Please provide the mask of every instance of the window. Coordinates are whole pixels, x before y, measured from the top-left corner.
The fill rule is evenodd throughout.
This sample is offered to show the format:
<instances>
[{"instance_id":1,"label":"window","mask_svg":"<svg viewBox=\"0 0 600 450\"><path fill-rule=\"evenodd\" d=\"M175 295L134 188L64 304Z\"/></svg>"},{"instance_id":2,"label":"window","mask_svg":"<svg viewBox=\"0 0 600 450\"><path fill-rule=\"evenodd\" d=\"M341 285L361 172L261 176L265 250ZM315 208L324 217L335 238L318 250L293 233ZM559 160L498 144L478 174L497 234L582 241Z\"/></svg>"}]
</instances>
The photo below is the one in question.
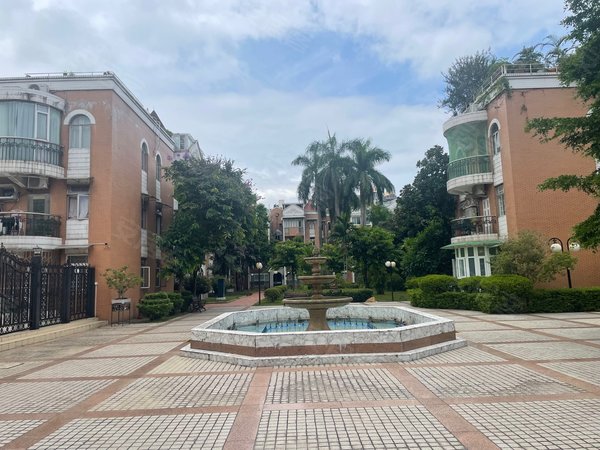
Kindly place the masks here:
<instances>
[{"instance_id":1,"label":"window","mask_svg":"<svg viewBox=\"0 0 600 450\"><path fill-rule=\"evenodd\" d=\"M179 138L179 148L180 150L184 150L185 148L185 137L182 135L180 135Z\"/></svg>"},{"instance_id":2,"label":"window","mask_svg":"<svg viewBox=\"0 0 600 450\"><path fill-rule=\"evenodd\" d=\"M44 140L57 144L59 143L60 124L60 111L45 105L37 104L32 102L12 101L4 101L0 103L0 136L15 137Z\"/></svg>"},{"instance_id":3,"label":"window","mask_svg":"<svg viewBox=\"0 0 600 450\"><path fill-rule=\"evenodd\" d=\"M506 215L505 207L504 190L503 184L496 186L495 191L496 189L496 196L498 211L498 216L502 216Z\"/></svg>"},{"instance_id":4,"label":"window","mask_svg":"<svg viewBox=\"0 0 600 450\"><path fill-rule=\"evenodd\" d=\"M155 287L159 288L160 286L161 288L161 279L160 274L161 266L161 262L160 260L156 260L155 277Z\"/></svg>"},{"instance_id":5,"label":"window","mask_svg":"<svg viewBox=\"0 0 600 450\"><path fill-rule=\"evenodd\" d=\"M36 138L43 140L48 140L48 106L36 105Z\"/></svg>"},{"instance_id":6,"label":"window","mask_svg":"<svg viewBox=\"0 0 600 450\"><path fill-rule=\"evenodd\" d=\"M491 126L490 131L490 143L492 151L494 155L501 153L500 138L499 129L498 125L495 123Z\"/></svg>"},{"instance_id":7,"label":"window","mask_svg":"<svg viewBox=\"0 0 600 450\"><path fill-rule=\"evenodd\" d=\"M141 202L141 228L143 229L147 229L147 225L148 207L148 197L142 197Z\"/></svg>"},{"instance_id":8,"label":"window","mask_svg":"<svg viewBox=\"0 0 600 450\"><path fill-rule=\"evenodd\" d=\"M161 235L162 231L162 208L159 204L157 207L155 219L155 231L157 235Z\"/></svg>"},{"instance_id":9,"label":"window","mask_svg":"<svg viewBox=\"0 0 600 450\"><path fill-rule=\"evenodd\" d=\"M68 219L76 219L81 220L89 218L89 191L88 187L70 187L68 194Z\"/></svg>"},{"instance_id":10,"label":"window","mask_svg":"<svg viewBox=\"0 0 600 450\"><path fill-rule=\"evenodd\" d=\"M160 155L157 154L156 159L156 179L157 181L161 179L161 159Z\"/></svg>"},{"instance_id":11,"label":"window","mask_svg":"<svg viewBox=\"0 0 600 450\"><path fill-rule=\"evenodd\" d=\"M485 276L490 275L490 269L489 260L493 249L482 246L477 247L469 247L456 249L455 254L455 260L454 265L457 278L460 278L476 276Z\"/></svg>"},{"instance_id":12,"label":"window","mask_svg":"<svg viewBox=\"0 0 600 450\"><path fill-rule=\"evenodd\" d=\"M84 255L67 255L67 264L88 264L88 255L86 254Z\"/></svg>"},{"instance_id":13,"label":"window","mask_svg":"<svg viewBox=\"0 0 600 450\"><path fill-rule=\"evenodd\" d=\"M76 115L71 121L69 125L69 147L71 148L90 149L91 133L90 119L83 115Z\"/></svg>"},{"instance_id":14,"label":"window","mask_svg":"<svg viewBox=\"0 0 600 450\"><path fill-rule=\"evenodd\" d=\"M141 288L146 289L150 288L150 268L147 264L147 259L142 257L141 262L141 266L140 277L142 278L141 287Z\"/></svg>"},{"instance_id":15,"label":"window","mask_svg":"<svg viewBox=\"0 0 600 450\"><path fill-rule=\"evenodd\" d=\"M148 148L145 142L142 145L141 155L141 159L142 171L147 172L148 170Z\"/></svg>"},{"instance_id":16,"label":"window","mask_svg":"<svg viewBox=\"0 0 600 450\"><path fill-rule=\"evenodd\" d=\"M34 213L49 214L49 195L29 195L29 211Z\"/></svg>"}]
</instances>

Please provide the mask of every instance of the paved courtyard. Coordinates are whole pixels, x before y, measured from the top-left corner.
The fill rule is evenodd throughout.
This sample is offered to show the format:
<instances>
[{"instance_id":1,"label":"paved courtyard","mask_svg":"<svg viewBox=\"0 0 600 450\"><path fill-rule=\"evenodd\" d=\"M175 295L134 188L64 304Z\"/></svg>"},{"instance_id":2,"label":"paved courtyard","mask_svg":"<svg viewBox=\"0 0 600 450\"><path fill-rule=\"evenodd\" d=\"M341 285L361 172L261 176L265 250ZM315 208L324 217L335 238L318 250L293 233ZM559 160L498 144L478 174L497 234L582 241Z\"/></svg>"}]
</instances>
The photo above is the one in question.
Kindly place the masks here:
<instances>
[{"instance_id":1,"label":"paved courtyard","mask_svg":"<svg viewBox=\"0 0 600 450\"><path fill-rule=\"evenodd\" d=\"M600 312L522 315L490 315L469 311L430 311L455 320L458 334L470 342L467 347L409 363L263 368L253 369L228 364L185 358L179 355L192 327L223 312L243 308L250 303L246 298L232 305L214 307L163 323L104 327L40 344L0 352L0 447L10 449L163 449L227 448L232 449L364 449L412 448L417 449L600 449Z\"/></svg>"}]
</instances>

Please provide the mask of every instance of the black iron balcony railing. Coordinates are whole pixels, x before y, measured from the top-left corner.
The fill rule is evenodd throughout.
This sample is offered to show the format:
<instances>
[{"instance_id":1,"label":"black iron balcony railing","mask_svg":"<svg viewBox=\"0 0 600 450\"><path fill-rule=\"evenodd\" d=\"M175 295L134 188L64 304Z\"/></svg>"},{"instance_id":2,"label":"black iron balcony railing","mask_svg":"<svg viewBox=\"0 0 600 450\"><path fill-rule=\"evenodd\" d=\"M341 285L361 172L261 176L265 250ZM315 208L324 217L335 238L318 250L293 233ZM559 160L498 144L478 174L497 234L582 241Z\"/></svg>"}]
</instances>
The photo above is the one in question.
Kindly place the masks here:
<instances>
[{"instance_id":1,"label":"black iron balcony railing","mask_svg":"<svg viewBox=\"0 0 600 450\"><path fill-rule=\"evenodd\" d=\"M489 154L471 157L463 158L449 163L448 168L448 180L463 176L486 173L492 173Z\"/></svg>"},{"instance_id":2,"label":"black iron balcony railing","mask_svg":"<svg viewBox=\"0 0 600 450\"><path fill-rule=\"evenodd\" d=\"M2 212L0 215L0 236L34 236L59 237L60 227L61 220L59 216L41 213L25 212Z\"/></svg>"},{"instance_id":3,"label":"black iron balcony railing","mask_svg":"<svg viewBox=\"0 0 600 450\"><path fill-rule=\"evenodd\" d=\"M498 224L496 216L475 216L473 217L466 217L453 220L451 222L452 237L456 237L476 235L497 234L498 232Z\"/></svg>"},{"instance_id":4,"label":"black iron balcony railing","mask_svg":"<svg viewBox=\"0 0 600 450\"><path fill-rule=\"evenodd\" d=\"M12 137L0 137L0 161L30 161L48 164L63 167L63 148L58 144L28 138Z\"/></svg>"}]
</instances>

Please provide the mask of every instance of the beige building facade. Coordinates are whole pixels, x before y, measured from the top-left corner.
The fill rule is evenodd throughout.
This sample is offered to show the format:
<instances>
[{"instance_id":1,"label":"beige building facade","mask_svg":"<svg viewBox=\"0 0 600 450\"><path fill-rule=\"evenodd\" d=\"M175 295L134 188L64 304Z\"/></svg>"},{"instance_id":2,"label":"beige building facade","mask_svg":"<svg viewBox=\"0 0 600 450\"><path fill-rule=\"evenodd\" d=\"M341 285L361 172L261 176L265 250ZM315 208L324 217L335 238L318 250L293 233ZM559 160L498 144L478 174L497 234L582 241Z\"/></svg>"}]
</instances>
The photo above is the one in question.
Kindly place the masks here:
<instances>
[{"instance_id":1,"label":"beige building facade","mask_svg":"<svg viewBox=\"0 0 600 450\"><path fill-rule=\"evenodd\" d=\"M587 107L576 98L576 90L561 85L555 72L534 71L528 66L507 65L501 68L492 82L469 111L451 118L444 125L444 134L448 142L450 158L447 187L449 193L457 196L456 218L452 225L452 242L443 248L454 251L453 270L458 278L491 274L490 259L501 242L526 230L538 231L549 243L553 237L561 240L563 252L577 250L576 244L570 246L573 226L588 217L597 207L597 199L577 191L541 191L538 187L545 179L563 174L588 174L597 168L597 161L566 149L556 141L544 143L525 129L528 120L539 117L571 117L587 114ZM582 250L576 253L579 262L570 274L573 287L600 286L600 255ZM567 280L564 274L548 285L554 287L567 287Z\"/></svg>"},{"instance_id":2,"label":"beige building facade","mask_svg":"<svg viewBox=\"0 0 600 450\"><path fill-rule=\"evenodd\" d=\"M143 285L127 292L134 304L147 292L172 289L172 281L161 279L159 273L163 258L155 238L169 225L175 206L172 185L164 179L163 171L176 157L176 144L155 113L149 113L121 81L111 72L98 73L31 74L21 78L0 78L0 216L2 223L0 242L11 251L26 257L37 247L42 249L43 258L47 263L62 264L68 262L87 263L96 269L96 316L107 320L111 314L111 299L117 295L109 290L102 275L107 268L117 268L127 265L130 271L143 277Z\"/></svg>"}]
</instances>

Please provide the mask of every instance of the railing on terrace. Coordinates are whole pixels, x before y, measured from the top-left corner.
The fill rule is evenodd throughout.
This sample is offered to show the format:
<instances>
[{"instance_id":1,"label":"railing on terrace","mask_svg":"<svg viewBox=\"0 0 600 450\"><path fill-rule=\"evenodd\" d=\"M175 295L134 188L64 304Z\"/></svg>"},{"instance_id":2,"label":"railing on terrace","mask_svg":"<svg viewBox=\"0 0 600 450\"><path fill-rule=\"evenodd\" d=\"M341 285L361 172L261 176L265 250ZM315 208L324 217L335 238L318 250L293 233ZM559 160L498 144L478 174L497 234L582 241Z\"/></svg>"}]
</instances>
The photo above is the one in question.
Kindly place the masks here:
<instances>
[{"instance_id":1,"label":"railing on terrace","mask_svg":"<svg viewBox=\"0 0 600 450\"><path fill-rule=\"evenodd\" d=\"M58 144L28 138L14 137L0 137L0 161L31 161L63 167L63 148Z\"/></svg>"},{"instance_id":2,"label":"railing on terrace","mask_svg":"<svg viewBox=\"0 0 600 450\"><path fill-rule=\"evenodd\" d=\"M59 237L61 218L58 216L48 214L28 212L0 212L0 236L34 236Z\"/></svg>"},{"instance_id":3,"label":"railing on terrace","mask_svg":"<svg viewBox=\"0 0 600 450\"><path fill-rule=\"evenodd\" d=\"M492 173L489 154L477 156L469 157L450 162L448 166L448 180L463 176L485 173Z\"/></svg>"},{"instance_id":4,"label":"railing on terrace","mask_svg":"<svg viewBox=\"0 0 600 450\"><path fill-rule=\"evenodd\" d=\"M498 224L496 216L475 216L473 217L465 217L453 220L451 222L452 237L470 236L474 235L497 234L498 232Z\"/></svg>"},{"instance_id":5,"label":"railing on terrace","mask_svg":"<svg viewBox=\"0 0 600 450\"><path fill-rule=\"evenodd\" d=\"M557 67L547 67L541 63L533 63L531 64L506 64L499 67L492 73L482 86L481 90L479 92L478 97L488 90L497 80L506 75L517 76L526 76L534 74L541 76L556 76L557 72Z\"/></svg>"}]
</instances>

